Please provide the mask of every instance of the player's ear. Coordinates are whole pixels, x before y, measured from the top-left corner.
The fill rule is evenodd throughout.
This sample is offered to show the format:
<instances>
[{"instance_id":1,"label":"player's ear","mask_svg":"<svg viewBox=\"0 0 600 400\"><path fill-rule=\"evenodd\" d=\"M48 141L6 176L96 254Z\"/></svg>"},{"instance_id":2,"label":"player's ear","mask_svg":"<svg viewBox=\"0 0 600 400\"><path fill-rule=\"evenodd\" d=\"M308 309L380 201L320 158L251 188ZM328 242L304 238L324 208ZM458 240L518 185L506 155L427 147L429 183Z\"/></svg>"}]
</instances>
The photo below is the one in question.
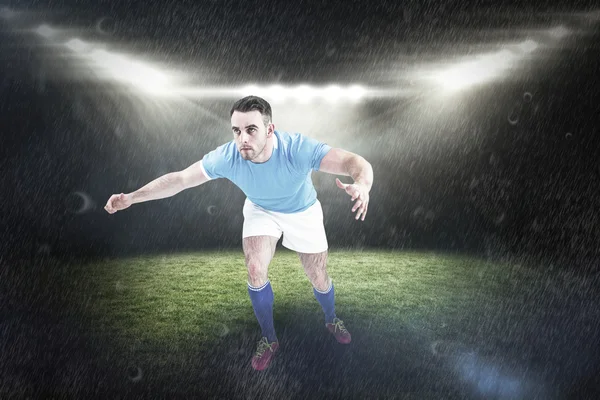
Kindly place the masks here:
<instances>
[{"instance_id":1,"label":"player's ear","mask_svg":"<svg viewBox=\"0 0 600 400\"><path fill-rule=\"evenodd\" d=\"M267 127L267 136L269 137L273 134L275 129L275 125L273 123L269 123Z\"/></svg>"}]
</instances>

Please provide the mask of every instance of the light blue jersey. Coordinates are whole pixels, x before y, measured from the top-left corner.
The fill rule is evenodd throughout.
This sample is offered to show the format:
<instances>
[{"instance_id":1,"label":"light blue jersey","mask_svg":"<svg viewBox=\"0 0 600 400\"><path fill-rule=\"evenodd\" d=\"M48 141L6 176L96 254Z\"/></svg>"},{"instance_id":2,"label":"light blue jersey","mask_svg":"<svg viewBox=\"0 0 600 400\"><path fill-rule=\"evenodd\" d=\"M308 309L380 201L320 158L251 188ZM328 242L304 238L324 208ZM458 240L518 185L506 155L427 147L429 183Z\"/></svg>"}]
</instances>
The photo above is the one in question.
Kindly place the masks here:
<instances>
[{"instance_id":1,"label":"light blue jersey","mask_svg":"<svg viewBox=\"0 0 600 400\"><path fill-rule=\"evenodd\" d=\"M322 159L331 148L331 146L298 133L293 134L274 130L274 146L272 155L269 160L263 163L255 163L243 159L233 140L220 146L205 155L202 161L205 172L210 179L227 178L242 190L250 201L267 210L285 213L293 213L306 210L316 202L317 195L311 179L312 170L318 171Z\"/></svg>"}]
</instances>

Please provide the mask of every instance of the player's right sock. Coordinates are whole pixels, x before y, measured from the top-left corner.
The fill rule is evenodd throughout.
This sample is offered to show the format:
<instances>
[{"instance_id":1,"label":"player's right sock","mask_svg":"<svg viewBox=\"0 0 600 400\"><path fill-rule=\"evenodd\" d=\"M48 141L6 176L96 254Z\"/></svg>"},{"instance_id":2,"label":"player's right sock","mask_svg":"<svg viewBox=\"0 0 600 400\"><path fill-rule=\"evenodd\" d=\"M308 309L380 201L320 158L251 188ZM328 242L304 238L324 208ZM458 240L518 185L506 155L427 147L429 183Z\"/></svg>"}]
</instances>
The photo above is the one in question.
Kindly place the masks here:
<instances>
[{"instance_id":1,"label":"player's right sock","mask_svg":"<svg viewBox=\"0 0 600 400\"><path fill-rule=\"evenodd\" d=\"M273 342L278 341L275 332L273 318L273 307L274 297L271 285L269 279L265 284L260 287L253 287L248 281L248 290L255 314L257 318L262 331L262 336L266 337L269 342Z\"/></svg>"},{"instance_id":2,"label":"player's right sock","mask_svg":"<svg viewBox=\"0 0 600 400\"><path fill-rule=\"evenodd\" d=\"M313 287L313 290L315 297L321 305L323 310L325 314L325 323L333 323L334 318L336 318L335 309L335 298L333 282L330 280L329 288L324 291L320 291Z\"/></svg>"}]
</instances>

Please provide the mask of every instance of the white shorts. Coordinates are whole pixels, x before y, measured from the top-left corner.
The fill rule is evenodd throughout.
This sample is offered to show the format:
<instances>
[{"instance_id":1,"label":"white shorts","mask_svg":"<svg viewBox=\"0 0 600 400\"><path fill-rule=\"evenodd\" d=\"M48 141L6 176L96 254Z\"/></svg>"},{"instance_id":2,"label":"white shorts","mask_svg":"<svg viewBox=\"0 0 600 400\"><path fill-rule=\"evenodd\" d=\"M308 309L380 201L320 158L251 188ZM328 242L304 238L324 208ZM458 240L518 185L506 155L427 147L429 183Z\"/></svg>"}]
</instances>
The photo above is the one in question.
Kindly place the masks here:
<instances>
[{"instance_id":1,"label":"white shorts","mask_svg":"<svg viewBox=\"0 0 600 400\"><path fill-rule=\"evenodd\" d=\"M243 229L243 238L251 236L266 235L279 238L283 235L282 245L291 250L302 253L319 253L328 250L328 245L323 220L323 214L321 204L318 199L312 206L303 211L295 213L285 213L270 211L263 208L246 199L243 209L244 220Z\"/></svg>"}]
</instances>

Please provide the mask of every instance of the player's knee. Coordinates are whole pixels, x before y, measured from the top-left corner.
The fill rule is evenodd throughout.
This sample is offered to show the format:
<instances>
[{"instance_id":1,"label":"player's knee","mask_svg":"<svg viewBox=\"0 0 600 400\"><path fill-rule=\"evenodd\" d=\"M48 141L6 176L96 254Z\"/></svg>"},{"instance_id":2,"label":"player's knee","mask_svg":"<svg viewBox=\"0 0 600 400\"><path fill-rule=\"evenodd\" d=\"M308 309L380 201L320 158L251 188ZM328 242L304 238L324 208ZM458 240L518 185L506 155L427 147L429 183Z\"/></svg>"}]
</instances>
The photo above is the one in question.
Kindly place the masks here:
<instances>
[{"instance_id":1,"label":"player's knee","mask_svg":"<svg viewBox=\"0 0 600 400\"><path fill-rule=\"evenodd\" d=\"M253 262L249 262L247 266L248 270L248 281L252 286L257 287L264 285L268 279L267 268L258 263Z\"/></svg>"},{"instance_id":2,"label":"player's knee","mask_svg":"<svg viewBox=\"0 0 600 400\"><path fill-rule=\"evenodd\" d=\"M248 279L248 283L249 281L250 285L256 288L258 287L262 287L267 281L267 279L263 277L251 277L249 274Z\"/></svg>"},{"instance_id":3,"label":"player's knee","mask_svg":"<svg viewBox=\"0 0 600 400\"><path fill-rule=\"evenodd\" d=\"M312 279L311 279L313 287L315 287L319 290L326 290L329 286L330 279L329 278L326 272L322 274L315 275Z\"/></svg>"}]
</instances>

